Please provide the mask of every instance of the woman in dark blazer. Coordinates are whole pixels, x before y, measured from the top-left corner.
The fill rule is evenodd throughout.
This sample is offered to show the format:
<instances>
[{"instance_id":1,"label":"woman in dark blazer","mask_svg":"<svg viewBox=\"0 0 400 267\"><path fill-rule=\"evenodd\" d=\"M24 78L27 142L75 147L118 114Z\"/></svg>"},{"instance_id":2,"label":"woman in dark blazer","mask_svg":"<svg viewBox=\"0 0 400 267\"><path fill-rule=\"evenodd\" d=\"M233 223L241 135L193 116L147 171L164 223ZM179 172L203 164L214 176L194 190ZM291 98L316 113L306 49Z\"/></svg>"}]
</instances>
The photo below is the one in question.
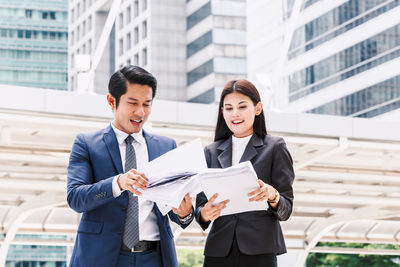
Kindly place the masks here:
<instances>
[{"instance_id":1,"label":"woman in dark blazer","mask_svg":"<svg viewBox=\"0 0 400 267\"><path fill-rule=\"evenodd\" d=\"M291 216L293 201L293 191L292 186L294 175L292 159L282 138L269 136L266 131L265 120L259 93L253 84L246 80L234 80L228 82L222 92L214 142L205 148L206 159L209 168L225 168L246 161L251 161L259 180L259 189L249 193L249 201L264 201L268 203L268 208L264 211L252 211L223 216L220 216L221 210L228 205L229 200L222 201L217 205L213 204L217 194L208 200L204 193L198 194L196 201L196 220L204 230L214 221L206 242L204 254L204 267L217 266L277 266L276 255L285 253L286 249L282 232L279 221L287 220Z\"/></svg>"}]
</instances>

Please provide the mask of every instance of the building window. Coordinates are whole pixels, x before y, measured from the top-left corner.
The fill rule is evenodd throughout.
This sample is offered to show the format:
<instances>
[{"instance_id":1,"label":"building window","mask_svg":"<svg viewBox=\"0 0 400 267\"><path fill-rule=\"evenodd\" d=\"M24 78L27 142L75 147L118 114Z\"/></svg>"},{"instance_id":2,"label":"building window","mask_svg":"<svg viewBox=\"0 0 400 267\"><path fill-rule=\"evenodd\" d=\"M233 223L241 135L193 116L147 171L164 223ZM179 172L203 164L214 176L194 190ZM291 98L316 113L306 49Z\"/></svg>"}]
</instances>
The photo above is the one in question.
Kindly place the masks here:
<instances>
[{"instance_id":1,"label":"building window","mask_svg":"<svg viewBox=\"0 0 400 267\"><path fill-rule=\"evenodd\" d=\"M382 107L389 106L396 99L400 98L400 80L400 75L382 82L341 98L330 102L308 111L308 113L312 113L345 116L368 117L373 117L391 110L380 109Z\"/></svg>"},{"instance_id":2,"label":"building window","mask_svg":"<svg viewBox=\"0 0 400 267\"><path fill-rule=\"evenodd\" d=\"M134 3L134 17L136 18L138 16L139 12L139 5L138 0L135 0Z\"/></svg>"},{"instance_id":3,"label":"building window","mask_svg":"<svg viewBox=\"0 0 400 267\"><path fill-rule=\"evenodd\" d=\"M147 21L143 21L142 24L142 37L144 40L147 36Z\"/></svg>"},{"instance_id":4,"label":"building window","mask_svg":"<svg viewBox=\"0 0 400 267\"><path fill-rule=\"evenodd\" d=\"M86 0L83 0L83 5L82 3L83 10L83 14L86 10Z\"/></svg>"},{"instance_id":5,"label":"building window","mask_svg":"<svg viewBox=\"0 0 400 267\"><path fill-rule=\"evenodd\" d=\"M49 16L51 20L56 20L56 12L49 12Z\"/></svg>"},{"instance_id":6,"label":"building window","mask_svg":"<svg viewBox=\"0 0 400 267\"><path fill-rule=\"evenodd\" d=\"M193 55L210 44L212 43L212 31L208 31L208 32L204 34L198 38L187 45L187 49L186 50L187 54L187 58L191 57Z\"/></svg>"},{"instance_id":7,"label":"building window","mask_svg":"<svg viewBox=\"0 0 400 267\"><path fill-rule=\"evenodd\" d=\"M142 51L142 66L146 66L148 62L147 56L148 56L147 52L147 48L144 48Z\"/></svg>"},{"instance_id":8,"label":"building window","mask_svg":"<svg viewBox=\"0 0 400 267\"><path fill-rule=\"evenodd\" d=\"M135 65L139 65L139 54L135 54L134 57L134 63Z\"/></svg>"},{"instance_id":9,"label":"building window","mask_svg":"<svg viewBox=\"0 0 400 267\"><path fill-rule=\"evenodd\" d=\"M213 72L213 61L212 59L204 63L198 67L187 73L187 85L190 85L195 82L201 79L209 74Z\"/></svg>"},{"instance_id":10,"label":"building window","mask_svg":"<svg viewBox=\"0 0 400 267\"><path fill-rule=\"evenodd\" d=\"M139 41L139 31L138 27L135 27L134 30L134 44L137 44Z\"/></svg>"},{"instance_id":11,"label":"building window","mask_svg":"<svg viewBox=\"0 0 400 267\"><path fill-rule=\"evenodd\" d=\"M127 35L126 42L127 50L130 50L131 48L131 33L128 33Z\"/></svg>"},{"instance_id":12,"label":"building window","mask_svg":"<svg viewBox=\"0 0 400 267\"><path fill-rule=\"evenodd\" d=\"M131 21L131 14L132 16L131 12L131 8L130 5L127 9L126 14L126 22L128 25Z\"/></svg>"},{"instance_id":13,"label":"building window","mask_svg":"<svg viewBox=\"0 0 400 267\"><path fill-rule=\"evenodd\" d=\"M121 56L123 53L123 41L122 37L119 41L119 55Z\"/></svg>"},{"instance_id":14,"label":"building window","mask_svg":"<svg viewBox=\"0 0 400 267\"><path fill-rule=\"evenodd\" d=\"M74 43L74 39L75 41L74 37L75 39L74 32L73 30L71 33L70 44L73 45Z\"/></svg>"},{"instance_id":15,"label":"building window","mask_svg":"<svg viewBox=\"0 0 400 267\"><path fill-rule=\"evenodd\" d=\"M86 32L86 21L83 21L82 30L82 36L85 36Z\"/></svg>"},{"instance_id":16,"label":"building window","mask_svg":"<svg viewBox=\"0 0 400 267\"><path fill-rule=\"evenodd\" d=\"M81 8L80 3L78 3L77 8L77 18L81 17L80 16Z\"/></svg>"},{"instance_id":17,"label":"building window","mask_svg":"<svg viewBox=\"0 0 400 267\"><path fill-rule=\"evenodd\" d=\"M79 41L80 35L80 26L77 27L76 36L76 41Z\"/></svg>"},{"instance_id":18,"label":"building window","mask_svg":"<svg viewBox=\"0 0 400 267\"><path fill-rule=\"evenodd\" d=\"M147 0L142 0L142 9L144 12L147 8Z\"/></svg>"},{"instance_id":19,"label":"building window","mask_svg":"<svg viewBox=\"0 0 400 267\"><path fill-rule=\"evenodd\" d=\"M88 31L91 31L92 27L92 16L89 16L88 21Z\"/></svg>"},{"instance_id":20,"label":"building window","mask_svg":"<svg viewBox=\"0 0 400 267\"><path fill-rule=\"evenodd\" d=\"M32 18L32 10L31 9L27 9L26 11L25 9L25 18Z\"/></svg>"},{"instance_id":21,"label":"building window","mask_svg":"<svg viewBox=\"0 0 400 267\"><path fill-rule=\"evenodd\" d=\"M75 58L73 52L71 55L71 67L74 68L75 66Z\"/></svg>"},{"instance_id":22,"label":"building window","mask_svg":"<svg viewBox=\"0 0 400 267\"><path fill-rule=\"evenodd\" d=\"M187 30L191 29L194 26L206 18L211 15L211 3L209 2L196 11L189 16L187 18Z\"/></svg>"},{"instance_id":23,"label":"building window","mask_svg":"<svg viewBox=\"0 0 400 267\"><path fill-rule=\"evenodd\" d=\"M32 33L31 31L27 30L25 33L25 38L27 39L31 39Z\"/></svg>"},{"instance_id":24,"label":"building window","mask_svg":"<svg viewBox=\"0 0 400 267\"><path fill-rule=\"evenodd\" d=\"M123 27L123 13L120 13L119 16L119 29L122 29Z\"/></svg>"},{"instance_id":25,"label":"building window","mask_svg":"<svg viewBox=\"0 0 400 267\"><path fill-rule=\"evenodd\" d=\"M92 50L92 41L93 40L89 39L88 44L88 54L91 54Z\"/></svg>"},{"instance_id":26,"label":"building window","mask_svg":"<svg viewBox=\"0 0 400 267\"><path fill-rule=\"evenodd\" d=\"M47 12L42 12L42 19L47 19L49 15L49 13Z\"/></svg>"},{"instance_id":27,"label":"building window","mask_svg":"<svg viewBox=\"0 0 400 267\"><path fill-rule=\"evenodd\" d=\"M70 19L73 24L75 17L75 11L73 7L71 10L71 19Z\"/></svg>"}]
</instances>

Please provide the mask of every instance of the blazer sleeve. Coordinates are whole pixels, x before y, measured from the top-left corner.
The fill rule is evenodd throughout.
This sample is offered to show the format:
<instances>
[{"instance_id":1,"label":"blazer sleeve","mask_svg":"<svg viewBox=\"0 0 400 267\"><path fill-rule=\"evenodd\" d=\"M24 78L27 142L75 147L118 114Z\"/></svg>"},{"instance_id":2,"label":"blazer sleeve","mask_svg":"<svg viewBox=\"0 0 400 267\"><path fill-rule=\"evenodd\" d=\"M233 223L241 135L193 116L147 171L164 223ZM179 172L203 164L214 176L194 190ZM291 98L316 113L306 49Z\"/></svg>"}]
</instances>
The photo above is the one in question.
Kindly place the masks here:
<instances>
[{"instance_id":1,"label":"blazer sleeve","mask_svg":"<svg viewBox=\"0 0 400 267\"><path fill-rule=\"evenodd\" d=\"M293 168L293 162L290 154L283 139L280 138L278 142L275 144L273 152L272 171L271 169L272 186L278 191L280 195L280 199L278 204L276 208L272 208L270 205L269 211L278 219L282 221L287 220L290 216L292 212L293 204L293 190L292 186L294 179L295 174Z\"/></svg>"},{"instance_id":2,"label":"blazer sleeve","mask_svg":"<svg viewBox=\"0 0 400 267\"><path fill-rule=\"evenodd\" d=\"M211 222L212 221L207 222L203 222L200 217L201 213L201 210L208 201L208 200L204 192L200 192L196 197L195 217L196 220L203 230L205 230L207 229ZM210 164L210 155L209 151L206 146L204 151L206 159L207 165L209 168Z\"/></svg>"},{"instance_id":3,"label":"blazer sleeve","mask_svg":"<svg viewBox=\"0 0 400 267\"><path fill-rule=\"evenodd\" d=\"M78 135L74 142L70 156L67 179L67 201L70 207L77 212L83 212L95 209L114 199L112 191L112 181L114 176L95 182L93 175L92 166L87 145L83 135Z\"/></svg>"}]
</instances>

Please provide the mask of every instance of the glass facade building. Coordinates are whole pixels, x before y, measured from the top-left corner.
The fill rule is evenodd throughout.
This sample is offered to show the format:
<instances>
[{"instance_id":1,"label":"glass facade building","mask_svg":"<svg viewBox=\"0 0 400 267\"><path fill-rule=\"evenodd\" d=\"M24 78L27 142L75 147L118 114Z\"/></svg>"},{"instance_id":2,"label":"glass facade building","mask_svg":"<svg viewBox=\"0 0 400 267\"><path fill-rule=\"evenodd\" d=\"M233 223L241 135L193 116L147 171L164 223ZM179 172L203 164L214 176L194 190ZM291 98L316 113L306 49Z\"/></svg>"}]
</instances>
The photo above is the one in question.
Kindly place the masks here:
<instances>
[{"instance_id":1,"label":"glass facade building","mask_svg":"<svg viewBox=\"0 0 400 267\"><path fill-rule=\"evenodd\" d=\"M400 23L389 28L382 28L378 33L348 47L344 46L342 50L329 56L321 58L321 60L293 73L288 76L289 103L302 99L317 92L336 85L351 78L396 59L400 57ZM396 0L391 1L383 0L349 0L296 29L294 33L288 55L289 61L332 41L351 31L355 31L376 19L383 19L388 12L396 10L400 7L400 1ZM393 110L400 106L400 92L399 75L386 80L377 82L371 86L338 98L306 111L310 113L363 117L374 117ZM312 3L306 7L312 7Z\"/></svg>"},{"instance_id":2,"label":"glass facade building","mask_svg":"<svg viewBox=\"0 0 400 267\"><path fill-rule=\"evenodd\" d=\"M7 254L6 267L67 267L67 247L65 246L34 245L11 245ZM33 240L65 240L67 236L59 235L38 235L20 234L16 236L16 239Z\"/></svg>"},{"instance_id":3,"label":"glass facade building","mask_svg":"<svg viewBox=\"0 0 400 267\"><path fill-rule=\"evenodd\" d=\"M247 76L246 47L246 1L242 0L210 0L208 1L188 1L187 5L186 28L186 62L187 68L186 77L187 91L186 100L190 102L201 103L211 103L218 101L220 92L227 81L234 79L244 78Z\"/></svg>"},{"instance_id":4,"label":"glass facade building","mask_svg":"<svg viewBox=\"0 0 400 267\"><path fill-rule=\"evenodd\" d=\"M250 51L248 55L250 79L257 80L257 75L271 77L274 97L280 102L275 106L283 111L312 113L359 117L391 117L398 106L400 87L398 83L400 72L400 0L357 0L337 1L303 0L296 22L288 28L285 24L288 23L293 11L295 0L265 1L252 2L249 8L253 14L248 19L250 32L248 38ZM281 51L284 38L289 36L291 41L287 51ZM281 73L275 73L273 65L277 62L284 62Z\"/></svg>"},{"instance_id":5,"label":"glass facade building","mask_svg":"<svg viewBox=\"0 0 400 267\"><path fill-rule=\"evenodd\" d=\"M56 0L24 0L18 1L4 0L0 0L0 83L5 84L24 86L67 90L67 55L68 33L68 1Z\"/></svg>"}]
</instances>

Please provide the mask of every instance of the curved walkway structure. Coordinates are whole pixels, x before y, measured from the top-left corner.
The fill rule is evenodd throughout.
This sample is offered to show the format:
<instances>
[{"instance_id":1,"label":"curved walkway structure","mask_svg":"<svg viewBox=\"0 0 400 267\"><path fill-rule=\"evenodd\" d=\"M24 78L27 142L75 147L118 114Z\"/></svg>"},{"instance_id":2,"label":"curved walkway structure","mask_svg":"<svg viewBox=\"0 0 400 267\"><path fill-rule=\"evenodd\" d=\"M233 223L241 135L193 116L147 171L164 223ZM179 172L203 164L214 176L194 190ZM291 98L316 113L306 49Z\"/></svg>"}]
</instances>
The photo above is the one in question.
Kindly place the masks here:
<instances>
[{"instance_id":1,"label":"curved walkway structure","mask_svg":"<svg viewBox=\"0 0 400 267\"><path fill-rule=\"evenodd\" d=\"M344 249L315 246L321 241L400 244L400 127L398 123L368 119L361 119L305 114L287 114L267 112L267 125L271 134L283 136L293 157L296 169L294 210L291 218L282 224L289 252L283 261L292 262L286 266L303 266L309 252L359 253L400 255L400 251L386 250L374 250ZM66 203L66 170L71 145L77 133L97 130L106 126L112 117L104 96L92 95L82 95L66 92L8 86L1 86L8 96L0 99L0 217L1 244L0 266L4 266L9 244L46 244L72 246L80 215L69 209ZM179 144L200 137L205 145L212 141L217 106L165 101L156 101L147 127L150 131L175 138ZM195 246L207 236L194 222L187 230L174 232L178 246ZM47 235L55 239L20 239L16 234Z\"/></svg>"}]
</instances>

